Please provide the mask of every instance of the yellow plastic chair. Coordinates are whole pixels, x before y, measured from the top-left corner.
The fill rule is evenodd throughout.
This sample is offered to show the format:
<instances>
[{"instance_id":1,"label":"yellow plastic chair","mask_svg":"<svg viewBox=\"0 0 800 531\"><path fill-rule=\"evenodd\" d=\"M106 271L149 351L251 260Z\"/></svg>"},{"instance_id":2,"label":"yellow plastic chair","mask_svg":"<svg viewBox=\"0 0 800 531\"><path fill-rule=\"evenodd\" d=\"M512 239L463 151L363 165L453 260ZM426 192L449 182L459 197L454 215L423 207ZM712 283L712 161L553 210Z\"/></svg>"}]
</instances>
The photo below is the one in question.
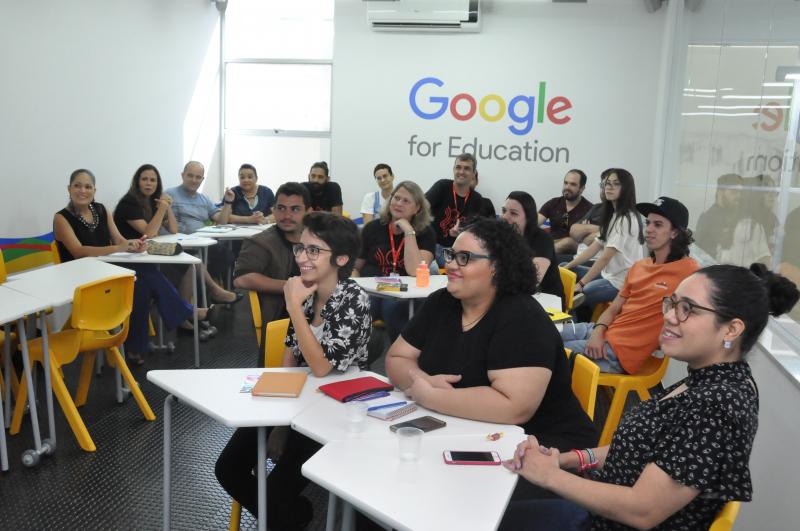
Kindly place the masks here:
<instances>
[{"instance_id":1,"label":"yellow plastic chair","mask_svg":"<svg viewBox=\"0 0 800 531\"><path fill-rule=\"evenodd\" d=\"M118 348L127 338L130 314L132 309L134 277L126 275L112 277L80 286L75 291L73 299L73 309L69 327L50 336L49 347L52 387L58 401L81 448L86 451L95 451L96 447L77 409L86 402L92 375L97 350L106 348L110 366L117 366L146 420L153 421L155 416L125 362ZM84 353L76 397L74 403L63 379L61 367L74 361L80 353ZM19 432L27 396L26 382L22 380L17 398L10 433L15 434ZM28 342L31 361L43 363L42 340L38 338Z\"/></svg>"},{"instance_id":2,"label":"yellow plastic chair","mask_svg":"<svg viewBox=\"0 0 800 531\"><path fill-rule=\"evenodd\" d=\"M4 332L0 327L0 393L5 393L5 377L2 369L4 360L4 348L6 340L11 341L12 346L16 339L16 334L12 332L7 339ZM4 283L7 277L5 263L2 253L0 251L0 284ZM18 392L19 382L18 375L11 370L11 386L12 392L16 394Z\"/></svg>"},{"instance_id":3,"label":"yellow plastic chair","mask_svg":"<svg viewBox=\"0 0 800 531\"><path fill-rule=\"evenodd\" d=\"M622 416L628 394L635 391L642 402L650 398L649 389L660 383L666 372L669 362L669 357L658 358L651 356L642 366L637 374L633 375L608 373L600 372L598 385L614 389L613 396L605 423L597 446L603 446L609 444Z\"/></svg>"},{"instance_id":4,"label":"yellow plastic chair","mask_svg":"<svg viewBox=\"0 0 800 531\"><path fill-rule=\"evenodd\" d=\"M53 264L59 264L61 263L60 254L59 255L57 244L55 240L51 243L50 249L51 255L51 260Z\"/></svg>"},{"instance_id":5,"label":"yellow plastic chair","mask_svg":"<svg viewBox=\"0 0 800 531\"><path fill-rule=\"evenodd\" d=\"M564 291L564 311L568 312L572 311L574 299L574 288L577 281L577 275L573 271L559 266L559 272Z\"/></svg>"},{"instance_id":6,"label":"yellow plastic chair","mask_svg":"<svg viewBox=\"0 0 800 531\"><path fill-rule=\"evenodd\" d=\"M611 302L604 302L596 304L591 317L591 322L596 323L602 314L611 304Z\"/></svg>"},{"instance_id":7,"label":"yellow plastic chair","mask_svg":"<svg viewBox=\"0 0 800 531\"><path fill-rule=\"evenodd\" d=\"M729 501L724 506L709 528L709 531L729 531L732 529L738 514L741 504L739 501Z\"/></svg>"},{"instance_id":8,"label":"yellow plastic chair","mask_svg":"<svg viewBox=\"0 0 800 531\"><path fill-rule=\"evenodd\" d=\"M254 290L249 290L248 294L251 308L252 320L258 345L261 346L262 321L262 317L258 292Z\"/></svg>"},{"instance_id":9,"label":"yellow plastic chair","mask_svg":"<svg viewBox=\"0 0 800 531\"><path fill-rule=\"evenodd\" d=\"M594 415L600 371L599 367L584 355L576 352L572 372L571 388L582 407L590 419L594 420ZM568 360L572 355L571 350L564 348Z\"/></svg>"}]
</instances>

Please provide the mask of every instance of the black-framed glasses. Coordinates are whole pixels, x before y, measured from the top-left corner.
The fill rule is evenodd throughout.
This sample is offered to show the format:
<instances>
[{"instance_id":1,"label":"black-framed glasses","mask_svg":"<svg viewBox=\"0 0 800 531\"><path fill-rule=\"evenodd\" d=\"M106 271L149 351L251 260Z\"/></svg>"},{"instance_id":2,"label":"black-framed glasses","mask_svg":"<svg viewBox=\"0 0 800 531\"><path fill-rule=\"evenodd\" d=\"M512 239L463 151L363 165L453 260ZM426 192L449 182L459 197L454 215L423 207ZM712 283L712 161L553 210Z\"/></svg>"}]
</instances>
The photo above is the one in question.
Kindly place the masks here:
<instances>
[{"instance_id":1,"label":"black-framed glasses","mask_svg":"<svg viewBox=\"0 0 800 531\"><path fill-rule=\"evenodd\" d=\"M679 322L684 322L687 320L694 310L702 310L714 313L718 315L723 315L719 312L712 308L705 307L683 299L679 300L675 300L674 295L670 297L664 297L662 300L662 312L665 316L670 310L674 309L676 317Z\"/></svg>"},{"instance_id":2,"label":"black-framed glasses","mask_svg":"<svg viewBox=\"0 0 800 531\"><path fill-rule=\"evenodd\" d=\"M465 267L473 259L491 259L490 255L479 254L468 251L456 251L451 248L444 248L443 253L444 259L447 264L455 260L458 266Z\"/></svg>"},{"instance_id":3,"label":"black-framed glasses","mask_svg":"<svg viewBox=\"0 0 800 531\"><path fill-rule=\"evenodd\" d=\"M319 255L321 251L332 252L331 249L322 248L318 246L314 245L310 245L306 246L301 243L297 243L292 246L292 252L295 257L299 257L301 253L305 252L308 258L312 260L316 260Z\"/></svg>"},{"instance_id":4,"label":"black-framed glasses","mask_svg":"<svg viewBox=\"0 0 800 531\"><path fill-rule=\"evenodd\" d=\"M614 182L607 180L602 183L602 187L605 188L609 188L614 189L621 188L621 182Z\"/></svg>"}]
</instances>

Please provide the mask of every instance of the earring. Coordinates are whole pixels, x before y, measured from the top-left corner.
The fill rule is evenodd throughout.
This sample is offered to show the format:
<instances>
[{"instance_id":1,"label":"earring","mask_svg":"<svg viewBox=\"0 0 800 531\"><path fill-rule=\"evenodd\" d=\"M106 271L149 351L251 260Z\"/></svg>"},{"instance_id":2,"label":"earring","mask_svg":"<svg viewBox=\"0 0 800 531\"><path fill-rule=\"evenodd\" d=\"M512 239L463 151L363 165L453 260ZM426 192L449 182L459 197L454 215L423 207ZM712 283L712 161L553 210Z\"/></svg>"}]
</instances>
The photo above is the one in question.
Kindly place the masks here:
<instances>
[{"instance_id":1,"label":"earring","mask_svg":"<svg viewBox=\"0 0 800 531\"><path fill-rule=\"evenodd\" d=\"M723 343L723 347L726 349L730 349L732 346L732 344L730 340L724 340Z\"/></svg>"}]
</instances>

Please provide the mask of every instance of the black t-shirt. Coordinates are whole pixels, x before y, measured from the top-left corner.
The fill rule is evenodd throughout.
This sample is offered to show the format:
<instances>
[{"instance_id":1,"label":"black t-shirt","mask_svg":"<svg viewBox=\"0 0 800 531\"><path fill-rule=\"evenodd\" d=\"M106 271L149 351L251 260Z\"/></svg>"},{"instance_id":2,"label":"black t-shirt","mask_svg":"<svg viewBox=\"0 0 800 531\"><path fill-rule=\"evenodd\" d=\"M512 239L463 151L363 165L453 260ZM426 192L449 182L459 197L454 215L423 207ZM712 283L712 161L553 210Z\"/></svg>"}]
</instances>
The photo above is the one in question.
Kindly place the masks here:
<instances>
[{"instance_id":1,"label":"black t-shirt","mask_svg":"<svg viewBox=\"0 0 800 531\"><path fill-rule=\"evenodd\" d=\"M452 246L456 238L449 235L449 231L459 219L475 215L481 215L482 195L473 189L466 198L456 195L456 205L453 204L453 179L443 179L436 182L425 194L430 204L433 219L432 226L439 244L446 247Z\"/></svg>"},{"instance_id":2,"label":"black t-shirt","mask_svg":"<svg viewBox=\"0 0 800 531\"><path fill-rule=\"evenodd\" d=\"M364 259L365 263L361 271L361 276L386 276L393 272L393 264L389 234L387 225L382 224L380 219L375 219L365 225L361 234L362 242L360 258ZM432 229L426 226L425 230L417 232L416 237L419 249L435 254L436 239ZM412 275L414 271L406 271L404 262L403 251L398 249L405 238L405 234L394 234L395 251L399 250L397 269L399 275Z\"/></svg>"},{"instance_id":3,"label":"black t-shirt","mask_svg":"<svg viewBox=\"0 0 800 531\"><path fill-rule=\"evenodd\" d=\"M491 199L482 196L481 209L480 215L484 217L491 218L496 218L497 216L495 208Z\"/></svg>"},{"instance_id":4,"label":"black t-shirt","mask_svg":"<svg viewBox=\"0 0 800 531\"><path fill-rule=\"evenodd\" d=\"M593 204L584 197L581 197L577 205L567 213L567 207L566 200L562 195L549 200L540 208L539 213L550 220L550 233L555 240L568 237L571 226L581 220L590 210Z\"/></svg>"},{"instance_id":5,"label":"black t-shirt","mask_svg":"<svg viewBox=\"0 0 800 531\"><path fill-rule=\"evenodd\" d=\"M564 292L558 268L553 240L551 236L542 230L537 230L531 238L525 238L526 242L530 248L534 257L539 257L551 260L547 270L543 276L539 288L540 292L551 294L563 298Z\"/></svg>"},{"instance_id":6,"label":"black t-shirt","mask_svg":"<svg viewBox=\"0 0 800 531\"><path fill-rule=\"evenodd\" d=\"M402 336L409 344L422 351L418 360L421 369L430 374L461 374L461 380L453 385L457 388L490 386L488 371L520 367L544 367L553 372L539 407L531 419L521 425L527 434L535 434L542 444L563 449L593 447L597 441L597 433L571 390L571 376L561 337L546 313L532 297L523 294L511 295L496 299L486 315L470 330L463 332L461 324L462 306L445 288L431 294L403 331Z\"/></svg>"},{"instance_id":7,"label":"black t-shirt","mask_svg":"<svg viewBox=\"0 0 800 531\"><path fill-rule=\"evenodd\" d=\"M98 247L108 246L112 244L108 224L108 220L107 211L101 203L92 202L91 207L97 215L97 224L93 231L67 208L63 209L59 212L68 222L80 243L85 246ZM57 245L61 262L67 262L75 259L63 244L57 240Z\"/></svg>"},{"instance_id":8,"label":"black t-shirt","mask_svg":"<svg viewBox=\"0 0 800 531\"><path fill-rule=\"evenodd\" d=\"M338 183L327 181L317 192L310 181L301 183L307 187L311 195L311 206L314 211L330 211L334 207L338 207L343 205L341 189Z\"/></svg>"},{"instance_id":9,"label":"black t-shirt","mask_svg":"<svg viewBox=\"0 0 800 531\"><path fill-rule=\"evenodd\" d=\"M114 221L121 235L127 239L137 239L143 235L128 223L129 220L143 220L148 223L152 216L146 217L144 209L133 195L129 193L124 196L119 202L116 207L113 215ZM150 207L155 211L155 204Z\"/></svg>"}]
</instances>

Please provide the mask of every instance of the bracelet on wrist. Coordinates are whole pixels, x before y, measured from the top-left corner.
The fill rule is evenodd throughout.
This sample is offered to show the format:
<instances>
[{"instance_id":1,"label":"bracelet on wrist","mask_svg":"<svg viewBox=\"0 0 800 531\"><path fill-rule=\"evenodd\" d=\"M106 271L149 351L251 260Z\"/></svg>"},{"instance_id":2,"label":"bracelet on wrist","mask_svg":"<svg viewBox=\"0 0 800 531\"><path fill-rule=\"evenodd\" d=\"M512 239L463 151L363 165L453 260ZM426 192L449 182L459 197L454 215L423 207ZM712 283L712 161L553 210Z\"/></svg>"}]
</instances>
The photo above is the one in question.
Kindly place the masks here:
<instances>
[{"instance_id":1,"label":"bracelet on wrist","mask_svg":"<svg viewBox=\"0 0 800 531\"><path fill-rule=\"evenodd\" d=\"M416 232L413 230L405 233L405 236L416 236Z\"/></svg>"},{"instance_id":2,"label":"bracelet on wrist","mask_svg":"<svg viewBox=\"0 0 800 531\"><path fill-rule=\"evenodd\" d=\"M583 289L585 286L582 280L580 280L576 283Z\"/></svg>"},{"instance_id":3,"label":"bracelet on wrist","mask_svg":"<svg viewBox=\"0 0 800 531\"><path fill-rule=\"evenodd\" d=\"M607 331L609 327L607 324L603 323L595 323L595 328L600 327L602 327L601 326L606 328Z\"/></svg>"},{"instance_id":4,"label":"bracelet on wrist","mask_svg":"<svg viewBox=\"0 0 800 531\"><path fill-rule=\"evenodd\" d=\"M234 201L229 201L225 200L222 202L226 205L232 205Z\"/></svg>"}]
</instances>

